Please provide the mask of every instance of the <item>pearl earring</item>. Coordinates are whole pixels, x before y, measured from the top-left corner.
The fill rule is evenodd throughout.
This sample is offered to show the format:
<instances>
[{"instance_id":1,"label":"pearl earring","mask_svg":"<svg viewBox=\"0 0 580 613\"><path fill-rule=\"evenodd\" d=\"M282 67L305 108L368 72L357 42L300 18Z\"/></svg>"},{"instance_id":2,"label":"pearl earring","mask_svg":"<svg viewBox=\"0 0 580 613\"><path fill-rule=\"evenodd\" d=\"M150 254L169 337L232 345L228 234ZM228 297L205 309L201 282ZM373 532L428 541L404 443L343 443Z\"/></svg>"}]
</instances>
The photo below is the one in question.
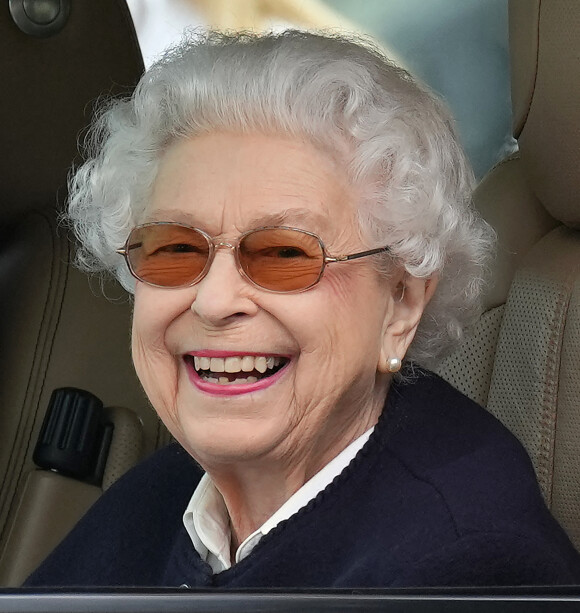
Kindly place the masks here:
<instances>
[{"instance_id":1,"label":"pearl earring","mask_svg":"<svg viewBox=\"0 0 580 613\"><path fill-rule=\"evenodd\" d=\"M401 368L401 359L397 357L391 357L393 358L389 358L387 367L389 372L394 373L398 372Z\"/></svg>"}]
</instances>

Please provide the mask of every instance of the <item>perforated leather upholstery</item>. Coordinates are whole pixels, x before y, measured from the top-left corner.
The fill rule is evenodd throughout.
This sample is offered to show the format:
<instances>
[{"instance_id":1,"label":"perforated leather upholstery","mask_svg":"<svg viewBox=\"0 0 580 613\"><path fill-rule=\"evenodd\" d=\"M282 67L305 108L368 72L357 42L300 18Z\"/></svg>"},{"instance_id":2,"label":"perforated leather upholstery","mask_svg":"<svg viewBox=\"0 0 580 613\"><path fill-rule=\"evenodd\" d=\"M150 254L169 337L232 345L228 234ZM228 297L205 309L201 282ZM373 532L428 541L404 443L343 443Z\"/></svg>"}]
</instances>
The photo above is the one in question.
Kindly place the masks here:
<instances>
[{"instance_id":1,"label":"perforated leather upholstery","mask_svg":"<svg viewBox=\"0 0 580 613\"><path fill-rule=\"evenodd\" d=\"M541 1L537 0L510 0L510 39L515 136L521 153L501 163L487 175L475 194L475 203L498 233L499 245L493 271L493 282L486 298L486 312L474 333L459 350L441 365L441 373L471 396L484 404L518 436L530 453L546 501L575 543L580 548L580 200L580 5L576 0ZM481 328L489 328L490 318L498 325L482 344ZM474 378L473 371L479 364L480 374Z\"/></svg>"}]
</instances>

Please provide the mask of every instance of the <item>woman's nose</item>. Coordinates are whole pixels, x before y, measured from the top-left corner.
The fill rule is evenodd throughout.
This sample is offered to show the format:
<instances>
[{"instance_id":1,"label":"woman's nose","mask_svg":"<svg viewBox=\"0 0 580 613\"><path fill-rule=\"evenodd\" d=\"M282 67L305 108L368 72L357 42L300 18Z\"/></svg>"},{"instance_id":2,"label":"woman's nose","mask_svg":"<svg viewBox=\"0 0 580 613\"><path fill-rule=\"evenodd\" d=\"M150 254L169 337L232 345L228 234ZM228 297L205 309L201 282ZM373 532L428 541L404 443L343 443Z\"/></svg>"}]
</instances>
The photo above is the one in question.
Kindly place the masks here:
<instances>
[{"instance_id":1,"label":"woman's nose","mask_svg":"<svg viewBox=\"0 0 580 613\"><path fill-rule=\"evenodd\" d=\"M240 274L236 266L233 250L225 246L217 249L208 273L195 287L196 291L191 307L192 312L200 318L204 323L214 326L226 325L231 322L233 318L252 315L257 312L258 306L250 296L256 292Z\"/></svg>"}]
</instances>

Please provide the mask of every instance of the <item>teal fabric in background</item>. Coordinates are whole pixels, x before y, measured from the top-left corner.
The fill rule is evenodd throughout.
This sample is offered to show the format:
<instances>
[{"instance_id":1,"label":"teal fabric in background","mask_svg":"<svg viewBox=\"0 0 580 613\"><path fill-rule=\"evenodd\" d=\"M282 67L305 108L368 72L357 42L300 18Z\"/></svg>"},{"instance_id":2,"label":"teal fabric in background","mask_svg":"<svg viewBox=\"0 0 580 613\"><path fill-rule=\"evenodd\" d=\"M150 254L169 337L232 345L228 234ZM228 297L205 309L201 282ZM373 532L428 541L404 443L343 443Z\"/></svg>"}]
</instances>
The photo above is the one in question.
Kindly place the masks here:
<instances>
[{"instance_id":1,"label":"teal fabric in background","mask_svg":"<svg viewBox=\"0 0 580 613\"><path fill-rule=\"evenodd\" d=\"M446 100L456 118L461 138L478 178L482 177L493 165L515 147L515 142L511 137L511 105L510 98L507 0L325 0L326 4L358 24L371 35L382 41L400 57L406 68L426 82Z\"/></svg>"}]
</instances>

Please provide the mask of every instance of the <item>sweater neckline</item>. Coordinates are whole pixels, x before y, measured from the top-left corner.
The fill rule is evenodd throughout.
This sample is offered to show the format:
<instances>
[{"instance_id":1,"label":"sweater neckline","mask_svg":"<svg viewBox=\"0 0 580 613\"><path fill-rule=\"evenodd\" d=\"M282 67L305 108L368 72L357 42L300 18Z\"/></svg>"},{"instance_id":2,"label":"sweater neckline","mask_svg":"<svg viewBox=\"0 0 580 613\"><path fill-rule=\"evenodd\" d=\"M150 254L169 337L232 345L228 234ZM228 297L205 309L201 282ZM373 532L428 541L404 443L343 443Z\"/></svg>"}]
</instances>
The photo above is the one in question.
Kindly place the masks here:
<instances>
[{"instance_id":1,"label":"sweater neckline","mask_svg":"<svg viewBox=\"0 0 580 613\"><path fill-rule=\"evenodd\" d=\"M383 448L393 432L399 429L402 425L401 416L397 410L400 406L401 392L403 387L416 383L417 376L411 383L393 381L388 391L383 408L376 425L368 440L346 467L322 490L304 506L291 516L280 523L261 539L249 555L228 569L212 575L212 581L216 584L226 584L230 578L243 573L253 565L257 555L266 548L282 534L296 524L300 522L313 511L326 504L332 503L332 498L343 488L347 486L354 475L361 477L373 469L374 463L378 459ZM209 565L199 558L199 561L211 571Z\"/></svg>"}]
</instances>

